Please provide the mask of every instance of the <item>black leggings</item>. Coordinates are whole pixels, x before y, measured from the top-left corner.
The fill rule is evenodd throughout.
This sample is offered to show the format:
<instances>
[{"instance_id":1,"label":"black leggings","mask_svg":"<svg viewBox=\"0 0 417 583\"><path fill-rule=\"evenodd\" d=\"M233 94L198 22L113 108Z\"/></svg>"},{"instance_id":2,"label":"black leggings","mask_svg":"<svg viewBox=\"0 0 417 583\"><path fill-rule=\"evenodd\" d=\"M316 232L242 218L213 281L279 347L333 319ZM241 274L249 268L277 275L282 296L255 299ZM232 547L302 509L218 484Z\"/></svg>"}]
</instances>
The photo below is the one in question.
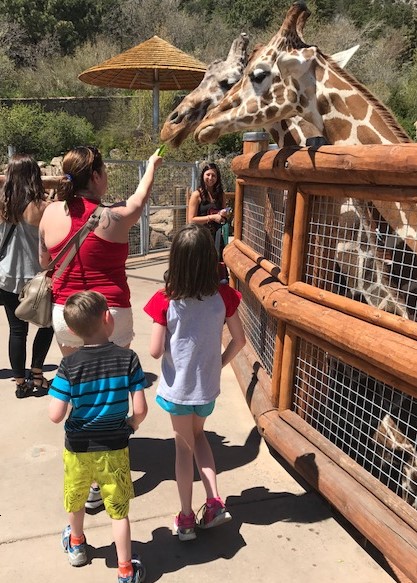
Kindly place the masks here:
<instances>
[{"instance_id":1,"label":"black leggings","mask_svg":"<svg viewBox=\"0 0 417 583\"><path fill-rule=\"evenodd\" d=\"M10 331L9 340L9 358L14 378L26 378L26 347L29 324L21 320L15 316L15 310L19 303L18 298L18 294L0 290L1 298L3 302L7 317ZM47 328L39 328L34 339L32 349L32 359L31 368L42 369L45 360L52 341L54 332L52 327Z\"/></svg>"}]
</instances>

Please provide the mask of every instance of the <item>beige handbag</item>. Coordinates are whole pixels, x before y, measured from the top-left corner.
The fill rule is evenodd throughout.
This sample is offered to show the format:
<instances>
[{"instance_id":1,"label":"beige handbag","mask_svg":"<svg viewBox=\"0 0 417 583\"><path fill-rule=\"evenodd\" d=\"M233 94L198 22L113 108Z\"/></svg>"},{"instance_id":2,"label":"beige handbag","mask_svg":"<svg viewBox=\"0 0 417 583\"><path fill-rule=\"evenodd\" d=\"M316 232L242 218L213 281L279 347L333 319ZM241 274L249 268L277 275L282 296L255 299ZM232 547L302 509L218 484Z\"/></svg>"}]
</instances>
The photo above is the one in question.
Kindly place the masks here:
<instances>
[{"instance_id":1,"label":"beige handbag","mask_svg":"<svg viewBox=\"0 0 417 583\"><path fill-rule=\"evenodd\" d=\"M67 243L54 260L50 262L46 269L36 275L28 282L24 286L19 295L19 304L15 311L15 315L20 319L34 324L39 327L50 327L52 323L52 282L53 270L56 264L66 254L68 254L54 276L60 277L81 246L87 235L97 227L101 214L105 207L98 205L86 222L73 236Z\"/></svg>"}]
</instances>

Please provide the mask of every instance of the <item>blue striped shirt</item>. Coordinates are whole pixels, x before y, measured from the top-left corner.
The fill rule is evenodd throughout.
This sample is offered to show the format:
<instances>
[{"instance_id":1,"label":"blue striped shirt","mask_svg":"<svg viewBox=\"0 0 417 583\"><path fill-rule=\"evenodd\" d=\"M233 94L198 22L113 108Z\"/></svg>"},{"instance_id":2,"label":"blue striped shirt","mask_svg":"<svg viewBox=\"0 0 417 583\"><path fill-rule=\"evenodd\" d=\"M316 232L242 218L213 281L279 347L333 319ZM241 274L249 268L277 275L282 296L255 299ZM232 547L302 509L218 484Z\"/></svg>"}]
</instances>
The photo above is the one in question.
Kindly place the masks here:
<instances>
[{"instance_id":1,"label":"blue striped shirt","mask_svg":"<svg viewBox=\"0 0 417 583\"><path fill-rule=\"evenodd\" d=\"M83 347L75 353L63 358L49 390L49 395L72 404L72 409L65 423L65 446L68 450L77 452L113 450L125 448L132 430L126 422L129 408L129 394L147 387L147 381L136 353L132 350L119 347L110 342L96 347Z\"/></svg>"}]
</instances>

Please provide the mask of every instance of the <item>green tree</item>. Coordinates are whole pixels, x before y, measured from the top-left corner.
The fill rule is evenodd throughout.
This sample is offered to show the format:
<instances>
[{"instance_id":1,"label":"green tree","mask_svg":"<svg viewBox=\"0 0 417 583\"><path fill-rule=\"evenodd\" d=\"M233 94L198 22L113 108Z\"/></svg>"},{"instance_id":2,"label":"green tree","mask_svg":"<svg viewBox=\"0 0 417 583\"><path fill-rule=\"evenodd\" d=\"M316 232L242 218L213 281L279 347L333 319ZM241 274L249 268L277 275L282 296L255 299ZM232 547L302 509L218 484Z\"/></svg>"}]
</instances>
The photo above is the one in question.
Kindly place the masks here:
<instances>
[{"instance_id":1,"label":"green tree","mask_svg":"<svg viewBox=\"0 0 417 583\"><path fill-rule=\"evenodd\" d=\"M103 15L118 0L0 0L0 12L5 20L19 27L25 35L29 44L38 45L46 35L57 37L62 54L71 54L77 46L88 40L94 39L101 31Z\"/></svg>"},{"instance_id":2,"label":"green tree","mask_svg":"<svg viewBox=\"0 0 417 583\"><path fill-rule=\"evenodd\" d=\"M59 113L51 112L46 112L39 106L16 105L10 108L0 107L0 152L6 155L8 145L14 146L18 152L30 153L38 159L48 160L77 144L90 143L94 140L94 133L92 125L83 118L72 116L64 112Z\"/></svg>"}]
</instances>

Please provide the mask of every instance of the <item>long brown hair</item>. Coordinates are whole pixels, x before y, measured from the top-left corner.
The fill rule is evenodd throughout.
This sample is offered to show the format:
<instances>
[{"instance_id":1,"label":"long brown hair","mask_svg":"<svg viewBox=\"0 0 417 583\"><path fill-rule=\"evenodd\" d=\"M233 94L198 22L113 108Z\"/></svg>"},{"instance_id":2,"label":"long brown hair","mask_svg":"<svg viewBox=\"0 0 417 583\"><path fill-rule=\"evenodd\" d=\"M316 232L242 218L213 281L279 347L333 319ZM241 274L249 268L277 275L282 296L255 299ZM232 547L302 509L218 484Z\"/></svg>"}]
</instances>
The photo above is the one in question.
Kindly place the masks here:
<instances>
[{"instance_id":1,"label":"long brown hair","mask_svg":"<svg viewBox=\"0 0 417 583\"><path fill-rule=\"evenodd\" d=\"M101 154L95 146L77 146L66 153L63 160L63 176L59 184L57 193L58 199L66 201L71 199L78 190L84 190L88 188L88 183L94 171L101 173L103 168L103 162Z\"/></svg>"},{"instance_id":2,"label":"long brown hair","mask_svg":"<svg viewBox=\"0 0 417 583\"><path fill-rule=\"evenodd\" d=\"M203 296L213 295L217 292L219 283L218 266L218 258L213 238L209 230L203 226L191 223L179 230L174 237L170 251L169 264L166 280L165 292L170 299L180 299L193 298L201 300Z\"/></svg>"},{"instance_id":3,"label":"long brown hair","mask_svg":"<svg viewBox=\"0 0 417 583\"><path fill-rule=\"evenodd\" d=\"M214 185L213 190L213 198L220 208L223 204L224 191L221 178L220 171L218 167L215 163L207 163L202 169L200 176L200 180L199 191L203 202L206 202L210 200L208 191L204 181L204 175L206 171L210 170L214 170L217 175L217 179Z\"/></svg>"},{"instance_id":4,"label":"long brown hair","mask_svg":"<svg viewBox=\"0 0 417 583\"><path fill-rule=\"evenodd\" d=\"M32 156L25 154L16 154L11 157L5 172L5 182L0 194L0 216L2 220L14 224L20 223L25 209L30 202L39 203L45 199L45 193L41 177L41 173L39 165Z\"/></svg>"}]
</instances>

